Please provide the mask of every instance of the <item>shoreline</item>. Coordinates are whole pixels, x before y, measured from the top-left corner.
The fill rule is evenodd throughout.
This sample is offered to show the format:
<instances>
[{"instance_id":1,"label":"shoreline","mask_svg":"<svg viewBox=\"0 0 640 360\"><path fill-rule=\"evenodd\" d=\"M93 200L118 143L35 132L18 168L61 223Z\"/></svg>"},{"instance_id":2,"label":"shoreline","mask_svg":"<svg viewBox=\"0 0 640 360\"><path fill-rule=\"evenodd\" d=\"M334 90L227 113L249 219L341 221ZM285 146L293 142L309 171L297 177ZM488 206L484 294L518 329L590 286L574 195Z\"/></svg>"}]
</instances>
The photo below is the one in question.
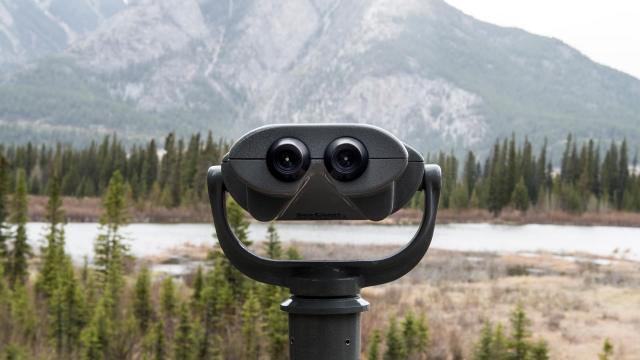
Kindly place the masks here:
<instances>
[{"instance_id":1,"label":"shoreline","mask_svg":"<svg viewBox=\"0 0 640 360\"><path fill-rule=\"evenodd\" d=\"M466 223L483 223L507 225L524 225L531 224L554 225L596 226L640 227L640 213L634 213L604 210L597 212L588 212L581 214L574 214L557 210L545 211L533 209L524 214L512 209L505 209L496 217L488 211L483 209L466 209L462 210L440 209L438 213L437 224ZM211 223L211 212L208 204L200 204L169 209L146 203L130 207L129 212L131 223L150 223L167 224L190 223ZM84 223L89 222L99 222L102 211L100 198L85 198L63 197L63 208L68 222ZM395 225L416 224L420 222L422 213L415 209L402 209L381 222L343 221L336 221L336 223ZM36 222L45 220L47 197L43 196L29 196L29 220Z\"/></svg>"}]
</instances>

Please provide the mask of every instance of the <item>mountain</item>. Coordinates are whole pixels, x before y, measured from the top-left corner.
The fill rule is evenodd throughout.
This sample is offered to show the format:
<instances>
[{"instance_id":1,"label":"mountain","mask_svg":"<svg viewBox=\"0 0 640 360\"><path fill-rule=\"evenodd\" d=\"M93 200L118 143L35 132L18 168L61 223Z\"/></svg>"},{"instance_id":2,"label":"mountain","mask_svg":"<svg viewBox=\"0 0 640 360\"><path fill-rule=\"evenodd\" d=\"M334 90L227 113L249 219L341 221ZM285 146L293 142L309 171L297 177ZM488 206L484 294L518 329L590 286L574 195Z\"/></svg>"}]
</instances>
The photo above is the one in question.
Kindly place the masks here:
<instances>
[{"instance_id":1,"label":"mountain","mask_svg":"<svg viewBox=\"0 0 640 360\"><path fill-rule=\"evenodd\" d=\"M14 68L0 83L0 141L24 141L29 139L82 141L116 130L129 140L161 135L171 129L183 133L213 129L215 134L232 138L257 125L279 122L364 122L382 126L425 151L472 148L485 151L498 136L508 136L513 132L539 143L545 138L558 147L569 131L580 137L595 137L606 141L626 137L636 143L640 142L640 80L596 63L560 41L478 21L439 0L291 0L137 0L101 14L95 28L78 26L74 16L65 17L64 24L77 24L61 50ZM51 4L85 3L95 10L98 0L51 0L47 7L40 2L39 8L51 9ZM28 48L31 42L21 42L13 48ZM6 26L1 8L2 27Z\"/></svg>"},{"instance_id":2,"label":"mountain","mask_svg":"<svg viewBox=\"0 0 640 360\"><path fill-rule=\"evenodd\" d=\"M123 0L0 0L0 64L6 65L17 62L25 61L62 51L68 47L74 40L93 31L108 18L122 10L124 10L126 6Z\"/></svg>"}]
</instances>

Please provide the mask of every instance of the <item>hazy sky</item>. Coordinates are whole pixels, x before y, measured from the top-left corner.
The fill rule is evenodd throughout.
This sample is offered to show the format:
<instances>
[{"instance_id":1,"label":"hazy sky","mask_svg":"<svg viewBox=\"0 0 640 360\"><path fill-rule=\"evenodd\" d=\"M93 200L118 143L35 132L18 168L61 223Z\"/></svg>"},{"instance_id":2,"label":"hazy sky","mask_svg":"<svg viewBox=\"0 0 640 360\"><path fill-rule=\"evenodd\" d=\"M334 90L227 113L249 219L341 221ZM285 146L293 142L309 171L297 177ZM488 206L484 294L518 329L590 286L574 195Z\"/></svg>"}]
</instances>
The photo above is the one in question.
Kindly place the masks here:
<instances>
[{"instance_id":1,"label":"hazy sky","mask_svg":"<svg viewBox=\"0 0 640 360\"><path fill-rule=\"evenodd\" d=\"M557 38L574 47L595 61L623 71L640 78L640 1L636 0L445 0L449 4L478 19L499 25L517 27L533 33Z\"/></svg>"}]
</instances>

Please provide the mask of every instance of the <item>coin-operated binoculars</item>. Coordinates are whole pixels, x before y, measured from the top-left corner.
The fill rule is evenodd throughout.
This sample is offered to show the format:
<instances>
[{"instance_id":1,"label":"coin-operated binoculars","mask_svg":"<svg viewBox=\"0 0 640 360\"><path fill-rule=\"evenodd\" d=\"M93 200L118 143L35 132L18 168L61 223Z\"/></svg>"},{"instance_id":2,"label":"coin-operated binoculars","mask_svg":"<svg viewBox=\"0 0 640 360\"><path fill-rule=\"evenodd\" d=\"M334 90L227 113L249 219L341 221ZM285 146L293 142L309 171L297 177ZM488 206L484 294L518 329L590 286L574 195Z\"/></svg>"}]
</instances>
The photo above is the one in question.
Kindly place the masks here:
<instances>
[{"instance_id":1,"label":"coin-operated binoculars","mask_svg":"<svg viewBox=\"0 0 640 360\"><path fill-rule=\"evenodd\" d=\"M292 296L281 304L281 309L289 313L289 332L290 356L292 360L347 360L360 359L360 313L369 309L369 303L359 296L360 289L393 281L404 275L416 266L428 250L433 234L441 184L441 171L437 165L426 165L418 153L386 131L373 126L349 124L310 124L306 125L270 125L253 130L238 140L224 158L221 166L212 166L208 172L208 189L215 227L221 248L231 263L240 271L256 281L289 288ZM227 221L225 202L227 192L258 221L286 220L381 220L394 213L409 201L417 191L424 191L424 212L421 224L413 239L400 251L389 257L373 260L335 261L287 261L267 259L251 253L234 235Z\"/></svg>"}]
</instances>

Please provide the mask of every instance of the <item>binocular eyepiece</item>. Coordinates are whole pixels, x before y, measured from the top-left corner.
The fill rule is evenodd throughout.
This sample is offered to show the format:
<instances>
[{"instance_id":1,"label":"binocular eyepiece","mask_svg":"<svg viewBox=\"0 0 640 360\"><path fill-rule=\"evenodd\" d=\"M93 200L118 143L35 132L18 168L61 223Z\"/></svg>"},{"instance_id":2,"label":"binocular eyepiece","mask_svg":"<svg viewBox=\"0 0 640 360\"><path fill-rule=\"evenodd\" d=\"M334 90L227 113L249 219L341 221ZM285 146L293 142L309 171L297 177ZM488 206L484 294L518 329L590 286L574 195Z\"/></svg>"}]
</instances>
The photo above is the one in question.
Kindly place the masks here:
<instances>
[{"instance_id":1,"label":"binocular eyepiece","mask_svg":"<svg viewBox=\"0 0 640 360\"><path fill-rule=\"evenodd\" d=\"M349 137L341 137L329 143L324 153L324 164L329 174L338 181L351 181L359 177L366 170L369 159L367 148L357 139ZM273 176L285 182L292 182L301 179L308 169L311 162L311 155L306 145L296 138L286 137L275 141L268 150L266 159L268 168Z\"/></svg>"}]
</instances>

